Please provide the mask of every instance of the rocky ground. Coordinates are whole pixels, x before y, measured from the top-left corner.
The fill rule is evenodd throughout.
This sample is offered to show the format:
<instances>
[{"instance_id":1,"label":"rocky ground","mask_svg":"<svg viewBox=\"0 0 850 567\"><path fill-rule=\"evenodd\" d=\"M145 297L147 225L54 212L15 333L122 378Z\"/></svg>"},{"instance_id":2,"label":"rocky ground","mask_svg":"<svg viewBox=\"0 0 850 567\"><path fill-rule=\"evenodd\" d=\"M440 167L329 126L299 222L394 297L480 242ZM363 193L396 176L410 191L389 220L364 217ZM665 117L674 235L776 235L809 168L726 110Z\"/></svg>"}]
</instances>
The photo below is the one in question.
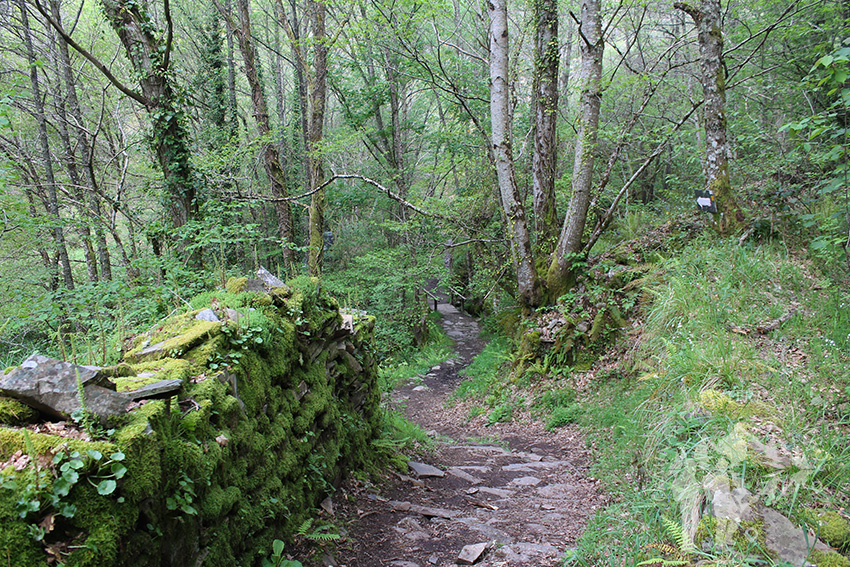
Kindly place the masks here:
<instances>
[{"instance_id":1,"label":"rocky ground","mask_svg":"<svg viewBox=\"0 0 850 567\"><path fill-rule=\"evenodd\" d=\"M589 453L581 436L574 428L548 432L538 423L486 425L483 420L468 420L468 407L446 402L462 379L458 374L483 347L476 321L447 304L439 304L445 330L456 343L456 357L434 368L425 376L405 384L393 393L392 402L403 408L407 417L438 439L433 450L420 462L411 461L409 474L388 475L385 482L376 485L353 480L334 496L334 522L343 528L345 537L332 553L325 554L324 564L353 567L436 567L460 564L556 566L575 543L591 514L604 503L596 480L587 475Z\"/></svg>"}]
</instances>

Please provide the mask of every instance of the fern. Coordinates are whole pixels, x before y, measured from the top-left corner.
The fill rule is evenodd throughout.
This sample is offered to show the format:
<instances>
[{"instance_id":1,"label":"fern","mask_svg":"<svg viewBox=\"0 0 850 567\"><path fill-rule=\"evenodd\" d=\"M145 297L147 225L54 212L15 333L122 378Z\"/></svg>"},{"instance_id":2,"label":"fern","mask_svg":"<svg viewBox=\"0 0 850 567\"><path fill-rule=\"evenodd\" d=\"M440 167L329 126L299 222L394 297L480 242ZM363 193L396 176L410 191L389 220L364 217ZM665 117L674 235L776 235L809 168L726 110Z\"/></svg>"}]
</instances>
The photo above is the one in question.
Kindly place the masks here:
<instances>
[{"instance_id":1,"label":"fern","mask_svg":"<svg viewBox=\"0 0 850 567\"><path fill-rule=\"evenodd\" d=\"M638 567L646 565L654 565L658 567L681 567L685 566L690 565L690 561L684 560L669 560L662 558L653 558L637 563Z\"/></svg>"},{"instance_id":2,"label":"fern","mask_svg":"<svg viewBox=\"0 0 850 567\"><path fill-rule=\"evenodd\" d=\"M312 541L324 542L336 540L339 540L341 536L335 533L328 533L321 530L327 530L330 526L324 526L310 531L314 520L311 518L306 519L297 530L297 535Z\"/></svg>"},{"instance_id":3,"label":"fern","mask_svg":"<svg viewBox=\"0 0 850 567\"><path fill-rule=\"evenodd\" d=\"M688 540L682 525L672 520L666 516L662 516L662 522L667 532L678 548L680 554L691 552L692 545Z\"/></svg>"}]
</instances>

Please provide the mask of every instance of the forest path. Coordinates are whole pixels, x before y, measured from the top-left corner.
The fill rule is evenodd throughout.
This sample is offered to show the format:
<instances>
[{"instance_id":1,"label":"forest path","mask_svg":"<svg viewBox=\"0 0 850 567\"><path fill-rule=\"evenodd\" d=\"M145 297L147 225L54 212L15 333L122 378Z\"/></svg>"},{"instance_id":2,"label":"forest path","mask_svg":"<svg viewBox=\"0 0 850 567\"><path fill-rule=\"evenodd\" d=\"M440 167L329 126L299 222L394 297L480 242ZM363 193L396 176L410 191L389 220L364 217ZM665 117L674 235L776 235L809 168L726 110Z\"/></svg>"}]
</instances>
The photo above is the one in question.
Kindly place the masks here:
<instances>
[{"instance_id":1,"label":"forest path","mask_svg":"<svg viewBox=\"0 0 850 567\"><path fill-rule=\"evenodd\" d=\"M540 423L510 423L487 426L483 418L469 419L465 404L446 403L462 379L457 372L469 364L484 346L476 321L445 302L437 306L443 315L442 326L455 342L456 357L432 368L428 374L400 386L392 394L392 403L403 409L405 415L438 440L425 463L411 463L410 476L397 474L375 487L353 479L334 498L337 526L341 521L347 536L332 555L325 555L325 565L356 567L441 567L467 563L460 556L466 554L469 561L481 566L528 565L543 567L561 565L564 553L574 546L590 514L604 502L596 480L587 475L589 452L578 430L567 428L547 433Z\"/></svg>"}]
</instances>

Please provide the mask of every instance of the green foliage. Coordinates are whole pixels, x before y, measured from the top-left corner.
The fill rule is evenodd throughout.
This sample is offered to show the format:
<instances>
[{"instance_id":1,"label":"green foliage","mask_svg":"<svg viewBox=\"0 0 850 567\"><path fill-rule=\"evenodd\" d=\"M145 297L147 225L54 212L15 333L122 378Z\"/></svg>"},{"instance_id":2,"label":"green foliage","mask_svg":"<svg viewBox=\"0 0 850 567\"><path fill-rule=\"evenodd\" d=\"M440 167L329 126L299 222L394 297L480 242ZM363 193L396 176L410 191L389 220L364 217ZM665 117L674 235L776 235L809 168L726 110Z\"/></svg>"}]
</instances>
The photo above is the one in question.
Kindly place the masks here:
<instances>
[{"instance_id":1,"label":"green foliage","mask_svg":"<svg viewBox=\"0 0 850 567\"><path fill-rule=\"evenodd\" d=\"M561 406L554 408L546 420L546 429L550 431L577 422L579 418L583 415L584 410L580 404L573 403L567 406Z\"/></svg>"},{"instance_id":2,"label":"green foliage","mask_svg":"<svg viewBox=\"0 0 850 567\"><path fill-rule=\"evenodd\" d=\"M282 540L276 539L272 542L272 555L270 559L264 558L262 563L263 567L302 567L302 563L298 561L286 559L283 554L285 548L285 544Z\"/></svg>"}]
</instances>

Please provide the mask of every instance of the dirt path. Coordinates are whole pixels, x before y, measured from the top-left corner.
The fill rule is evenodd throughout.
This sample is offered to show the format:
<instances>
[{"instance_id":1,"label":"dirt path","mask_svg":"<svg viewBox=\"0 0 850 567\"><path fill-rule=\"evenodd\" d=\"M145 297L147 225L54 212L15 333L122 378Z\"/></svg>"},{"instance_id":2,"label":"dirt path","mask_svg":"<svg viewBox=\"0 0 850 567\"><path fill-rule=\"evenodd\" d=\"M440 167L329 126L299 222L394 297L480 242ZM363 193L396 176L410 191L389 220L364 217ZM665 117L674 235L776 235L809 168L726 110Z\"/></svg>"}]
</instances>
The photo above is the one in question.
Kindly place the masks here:
<instances>
[{"instance_id":1,"label":"dirt path","mask_svg":"<svg viewBox=\"0 0 850 567\"><path fill-rule=\"evenodd\" d=\"M439 567L456 565L465 547L484 543L485 551L471 562L484 566L510 565L557 566L583 530L588 516L603 503L596 481L586 475L588 453L583 440L576 430L562 429L554 433L547 432L538 424L498 424L488 427L482 417L469 421L466 406L445 403L462 379L457 373L485 346L479 337L477 323L448 304L439 304L445 330L456 343L456 357L432 369L424 378L404 385L393 393L393 402L404 408L406 416L439 439L433 454L420 464L411 463L411 474L390 476L382 486L366 486L353 480L334 498L336 519L348 518L345 541L324 564L352 567Z\"/></svg>"}]
</instances>

